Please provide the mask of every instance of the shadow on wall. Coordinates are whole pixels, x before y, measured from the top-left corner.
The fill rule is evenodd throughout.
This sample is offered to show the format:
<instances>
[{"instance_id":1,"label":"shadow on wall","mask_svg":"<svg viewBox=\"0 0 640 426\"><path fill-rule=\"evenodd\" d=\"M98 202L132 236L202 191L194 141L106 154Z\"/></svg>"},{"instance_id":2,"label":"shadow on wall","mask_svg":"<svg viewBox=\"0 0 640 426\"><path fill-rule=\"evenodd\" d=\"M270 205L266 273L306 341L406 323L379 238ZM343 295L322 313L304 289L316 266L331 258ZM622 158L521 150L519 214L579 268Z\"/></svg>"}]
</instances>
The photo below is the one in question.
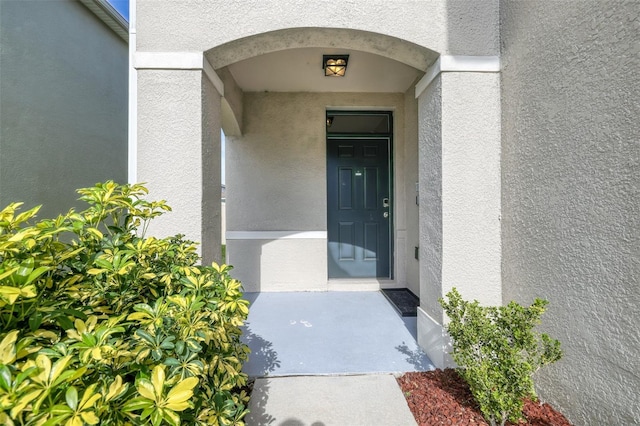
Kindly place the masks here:
<instances>
[{"instance_id":1,"label":"shadow on wall","mask_svg":"<svg viewBox=\"0 0 640 426\"><path fill-rule=\"evenodd\" d=\"M242 256L242 267L247 271L251 271L252 275L248 277L243 274L234 277L242 283L243 293L256 293L261 291L261 271L262 245L253 247L249 246L243 246L242 249L234 249L234 243L238 240L228 239L226 241L225 255L227 264L232 265L234 264L234 254L237 256ZM249 301L253 303L253 299Z\"/></svg>"}]
</instances>

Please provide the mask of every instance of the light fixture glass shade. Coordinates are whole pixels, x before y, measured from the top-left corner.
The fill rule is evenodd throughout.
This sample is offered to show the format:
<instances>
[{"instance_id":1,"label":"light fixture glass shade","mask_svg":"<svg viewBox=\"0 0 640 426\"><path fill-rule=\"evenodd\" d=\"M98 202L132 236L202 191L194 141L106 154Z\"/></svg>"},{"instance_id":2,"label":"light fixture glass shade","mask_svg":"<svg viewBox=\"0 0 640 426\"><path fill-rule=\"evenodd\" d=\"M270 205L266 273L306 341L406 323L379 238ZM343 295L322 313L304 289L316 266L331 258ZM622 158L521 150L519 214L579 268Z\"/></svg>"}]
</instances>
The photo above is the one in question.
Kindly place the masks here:
<instances>
[{"instance_id":1,"label":"light fixture glass shade","mask_svg":"<svg viewBox=\"0 0 640 426\"><path fill-rule=\"evenodd\" d=\"M325 72L325 76L340 77L345 76L349 55L323 55L323 67Z\"/></svg>"}]
</instances>

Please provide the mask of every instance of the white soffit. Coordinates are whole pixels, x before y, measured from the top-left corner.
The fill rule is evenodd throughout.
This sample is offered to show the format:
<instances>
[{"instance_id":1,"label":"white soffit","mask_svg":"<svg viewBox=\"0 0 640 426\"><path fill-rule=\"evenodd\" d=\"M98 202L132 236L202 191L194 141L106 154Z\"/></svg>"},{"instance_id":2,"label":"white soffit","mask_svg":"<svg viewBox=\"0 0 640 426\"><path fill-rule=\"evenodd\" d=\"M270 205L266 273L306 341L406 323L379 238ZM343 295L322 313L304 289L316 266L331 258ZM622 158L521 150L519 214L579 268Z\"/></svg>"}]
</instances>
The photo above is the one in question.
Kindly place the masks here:
<instances>
[{"instance_id":1,"label":"white soffit","mask_svg":"<svg viewBox=\"0 0 640 426\"><path fill-rule=\"evenodd\" d=\"M113 31L125 41L129 43L129 25L125 19L119 14L107 0L81 0L79 1L92 12L101 20Z\"/></svg>"},{"instance_id":2,"label":"white soffit","mask_svg":"<svg viewBox=\"0 0 640 426\"><path fill-rule=\"evenodd\" d=\"M376 54L349 49L312 47L288 49L257 56L234 63L228 67L239 87L246 92L367 92L400 93L405 92L424 72L402 63ZM324 54L349 54L347 71L345 77L325 77L322 64Z\"/></svg>"},{"instance_id":3,"label":"white soffit","mask_svg":"<svg viewBox=\"0 0 640 426\"><path fill-rule=\"evenodd\" d=\"M415 93L415 97L418 98L437 76L443 72L469 72L492 73L500 72L500 60L498 56L448 56L444 55L439 57L437 61L431 66L427 70L423 78L416 84Z\"/></svg>"}]
</instances>

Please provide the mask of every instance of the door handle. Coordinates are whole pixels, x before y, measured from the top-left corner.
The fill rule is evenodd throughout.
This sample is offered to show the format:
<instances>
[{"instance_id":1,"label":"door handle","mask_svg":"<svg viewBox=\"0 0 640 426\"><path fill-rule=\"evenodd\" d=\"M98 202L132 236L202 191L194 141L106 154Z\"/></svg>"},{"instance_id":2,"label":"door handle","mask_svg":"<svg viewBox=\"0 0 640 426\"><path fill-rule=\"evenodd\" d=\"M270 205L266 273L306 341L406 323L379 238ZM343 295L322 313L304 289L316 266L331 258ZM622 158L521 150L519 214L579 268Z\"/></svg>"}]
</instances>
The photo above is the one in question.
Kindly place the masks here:
<instances>
[{"instance_id":1,"label":"door handle","mask_svg":"<svg viewBox=\"0 0 640 426\"><path fill-rule=\"evenodd\" d=\"M388 218L389 216L389 212L384 212L383 215L384 218Z\"/></svg>"},{"instance_id":2,"label":"door handle","mask_svg":"<svg viewBox=\"0 0 640 426\"><path fill-rule=\"evenodd\" d=\"M385 208L390 206L389 202L389 198L383 198L382 203Z\"/></svg>"}]
</instances>

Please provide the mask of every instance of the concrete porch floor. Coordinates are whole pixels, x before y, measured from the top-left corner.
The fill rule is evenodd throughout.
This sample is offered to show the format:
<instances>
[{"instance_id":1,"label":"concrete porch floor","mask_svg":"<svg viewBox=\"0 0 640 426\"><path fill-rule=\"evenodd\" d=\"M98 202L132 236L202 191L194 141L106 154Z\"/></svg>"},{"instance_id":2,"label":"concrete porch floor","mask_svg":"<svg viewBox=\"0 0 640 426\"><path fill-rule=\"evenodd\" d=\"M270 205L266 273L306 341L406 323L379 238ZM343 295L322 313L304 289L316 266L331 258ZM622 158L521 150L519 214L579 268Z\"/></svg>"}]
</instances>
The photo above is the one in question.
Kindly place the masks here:
<instances>
[{"instance_id":1,"label":"concrete porch floor","mask_svg":"<svg viewBox=\"0 0 640 426\"><path fill-rule=\"evenodd\" d=\"M435 368L430 360L418 346L416 340L416 317L401 318L380 292L356 292L248 293L244 295L251 303L249 316L242 339L251 349L250 357L243 369L250 377L312 375L378 374L430 370Z\"/></svg>"}]
</instances>

